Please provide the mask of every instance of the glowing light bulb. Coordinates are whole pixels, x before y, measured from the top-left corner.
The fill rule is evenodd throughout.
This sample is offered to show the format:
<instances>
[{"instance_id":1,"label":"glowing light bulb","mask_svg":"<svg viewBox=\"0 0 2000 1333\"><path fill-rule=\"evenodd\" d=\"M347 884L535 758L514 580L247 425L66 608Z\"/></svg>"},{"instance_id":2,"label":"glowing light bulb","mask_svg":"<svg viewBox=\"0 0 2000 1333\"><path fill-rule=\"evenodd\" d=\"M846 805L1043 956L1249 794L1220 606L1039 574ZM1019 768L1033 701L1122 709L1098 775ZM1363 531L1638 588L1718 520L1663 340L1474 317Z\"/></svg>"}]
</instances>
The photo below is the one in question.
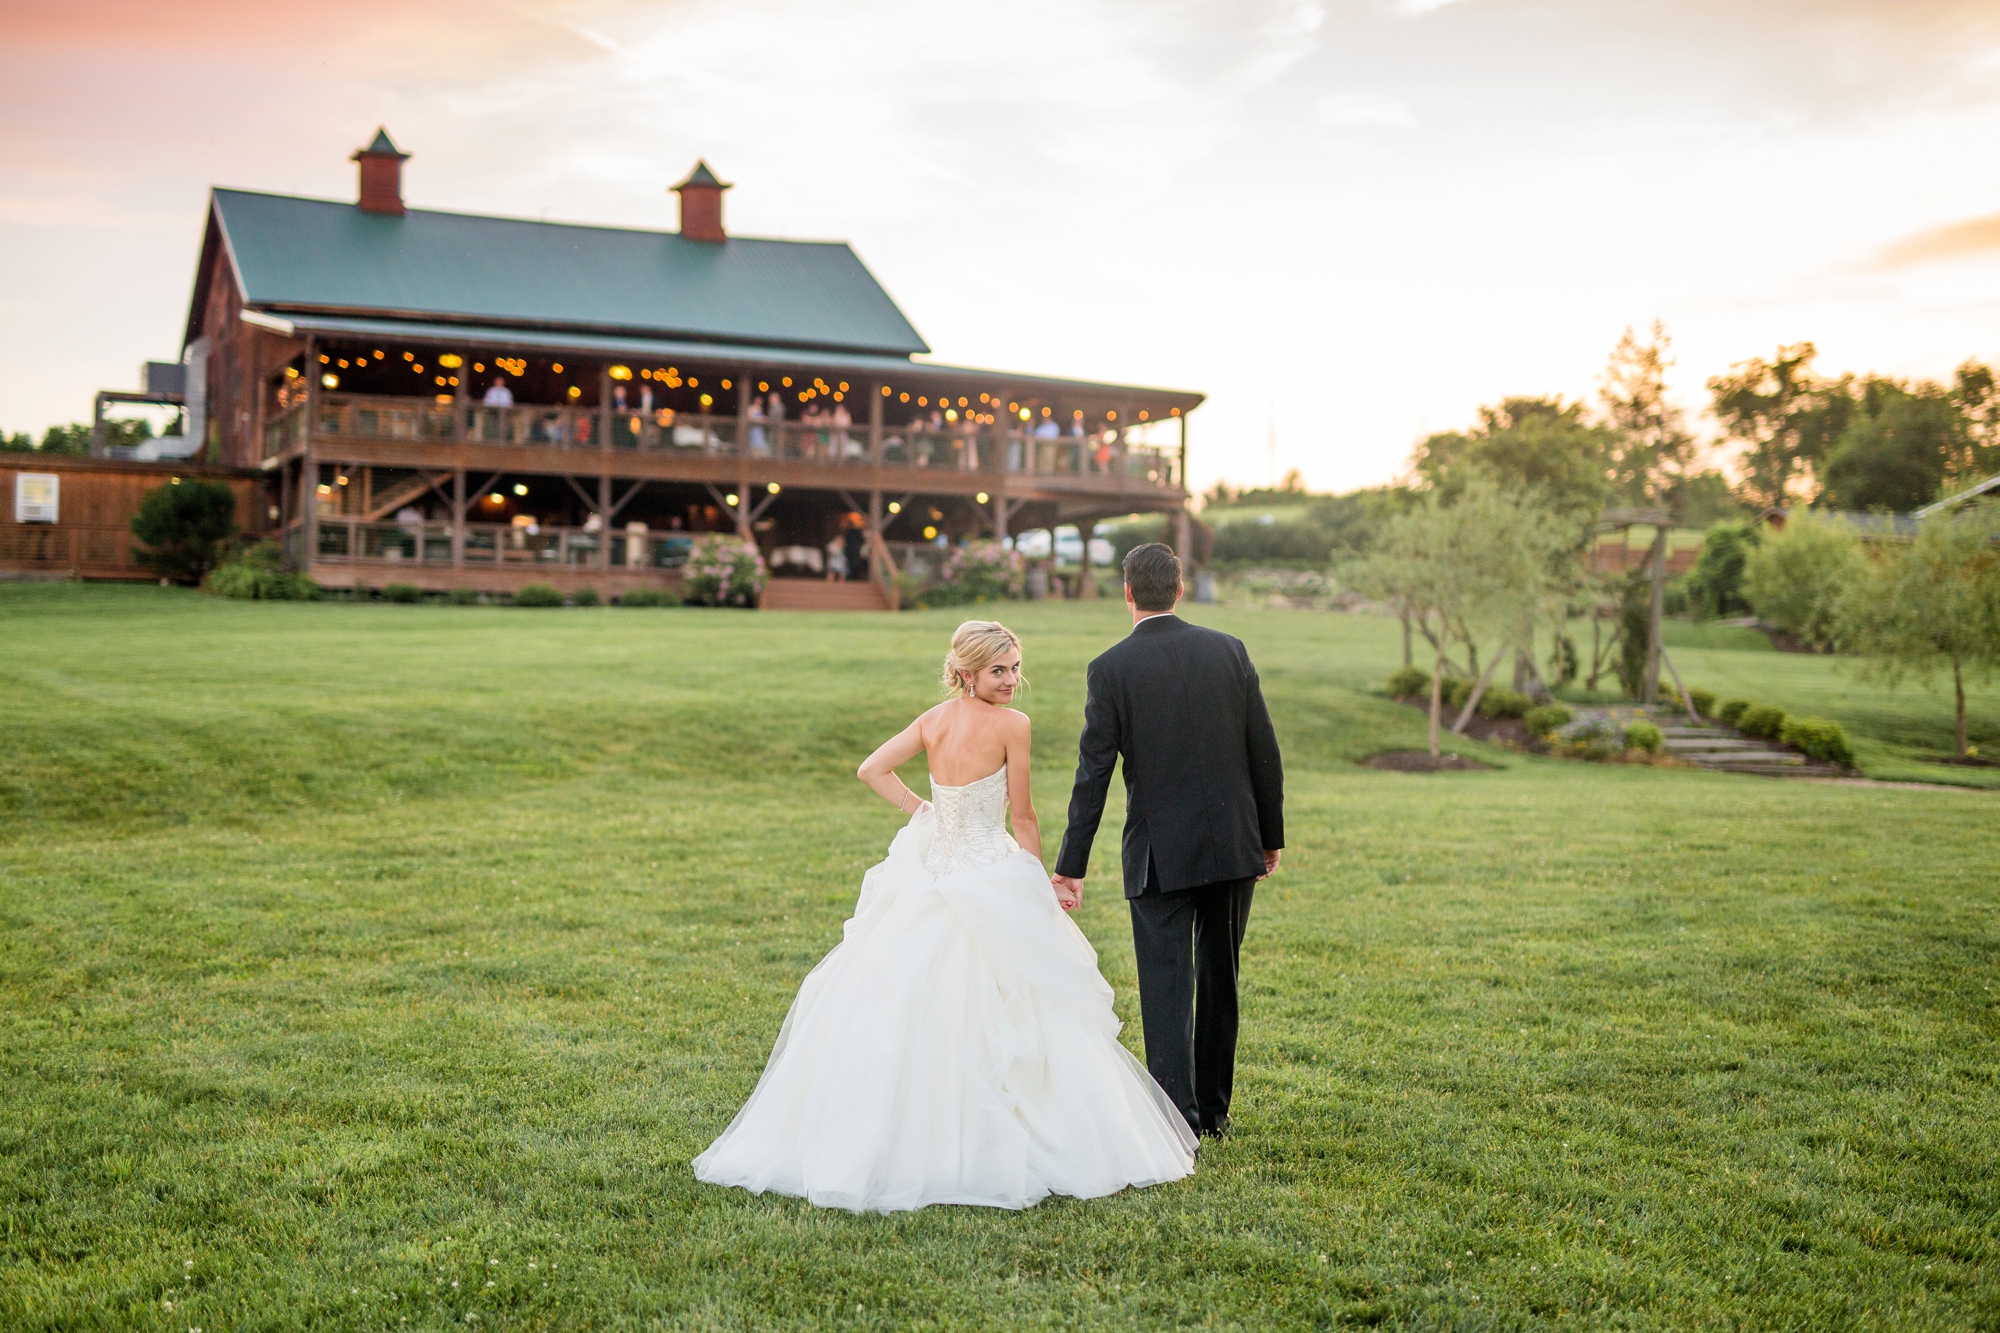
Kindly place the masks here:
<instances>
[{"instance_id":1,"label":"glowing light bulb","mask_svg":"<svg viewBox=\"0 0 2000 1333\"><path fill-rule=\"evenodd\" d=\"M781 488L779 483L772 482L767 485L767 492L772 495L776 495L780 493Z\"/></svg>"},{"instance_id":2,"label":"glowing light bulb","mask_svg":"<svg viewBox=\"0 0 2000 1333\"><path fill-rule=\"evenodd\" d=\"M902 507L900 503L891 501L887 507L888 511L891 515L900 514Z\"/></svg>"},{"instance_id":3,"label":"glowing light bulb","mask_svg":"<svg viewBox=\"0 0 2000 1333\"><path fill-rule=\"evenodd\" d=\"M516 483L512 489L514 494L519 497L525 497L528 493L528 487L523 483Z\"/></svg>"},{"instance_id":4,"label":"glowing light bulb","mask_svg":"<svg viewBox=\"0 0 2000 1333\"><path fill-rule=\"evenodd\" d=\"M976 494L975 498L977 503L981 505L986 505L989 501L989 494L983 491Z\"/></svg>"}]
</instances>

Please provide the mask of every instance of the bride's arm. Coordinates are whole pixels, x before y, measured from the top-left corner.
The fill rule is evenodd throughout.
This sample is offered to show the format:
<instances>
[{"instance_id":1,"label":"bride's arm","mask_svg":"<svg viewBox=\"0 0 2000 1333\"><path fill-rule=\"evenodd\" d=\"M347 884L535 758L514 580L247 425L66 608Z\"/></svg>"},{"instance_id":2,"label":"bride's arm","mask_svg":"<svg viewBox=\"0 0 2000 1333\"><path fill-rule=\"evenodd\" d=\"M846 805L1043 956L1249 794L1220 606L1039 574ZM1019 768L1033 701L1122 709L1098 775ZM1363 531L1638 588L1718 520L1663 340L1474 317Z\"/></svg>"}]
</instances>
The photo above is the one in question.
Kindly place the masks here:
<instances>
[{"instance_id":1,"label":"bride's arm","mask_svg":"<svg viewBox=\"0 0 2000 1333\"><path fill-rule=\"evenodd\" d=\"M1031 796L1031 724L1026 715L1017 713L1018 723L1010 726L1007 741L1007 760L1010 809L1014 837L1022 848L1039 858L1041 854L1041 835Z\"/></svg>"},{"instance_id":2,"label":"bride's arm","mask_svg":"<svg viewBox=\"0 0 2000 1333\"><path fill-rule=\"evenodd\" d=\"M914 814L923 804L922 800L901 781L894 770L925 750L920 717L904 730L883 744L860 765L856 776L877 794L906 814Z\"/></svg>"}]
</instances>

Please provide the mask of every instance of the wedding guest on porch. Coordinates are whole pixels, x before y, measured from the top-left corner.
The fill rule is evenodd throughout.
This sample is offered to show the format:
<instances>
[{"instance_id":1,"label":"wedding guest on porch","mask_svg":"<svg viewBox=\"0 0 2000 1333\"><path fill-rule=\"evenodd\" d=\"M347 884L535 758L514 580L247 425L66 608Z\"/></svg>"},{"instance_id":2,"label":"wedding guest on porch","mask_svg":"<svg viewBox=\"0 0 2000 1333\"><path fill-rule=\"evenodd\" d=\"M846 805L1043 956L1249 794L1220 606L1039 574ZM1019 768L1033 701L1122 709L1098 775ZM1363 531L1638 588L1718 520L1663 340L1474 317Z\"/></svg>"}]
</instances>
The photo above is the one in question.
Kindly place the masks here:
<instances>
[{"instance_id":1,"label":"wedding guest on porch","mask_svg":"<svg viewBox=\"0 0 2000 1333\"><path fill-rule=\"evenodd\" d=\"M848 566L845 541L841 534L837 533L825 546L825 581L832 583L845 581L848 575Z\"/></svg>"},{"instance_id":2,"label":"wedding guest on porch","mask_svg":"<svg viewBox=\"0 0 2000 1333\"><path fill-rule=\"evenodd\" d=\"M768 457L771 452L765 425L767 417L762 398L751 397L748 407L749 434L748 439L750 453L757 457Z\"/></svg>"},{"instance_id":3,"label":"wedding guest on porch","mask_svg":"<svg viewBox=\"0 0 2000 1333\"><path fill-rule=\"evenodd\" d=\"M848 576L849 580L865 580L870 574L868 559L866 537L861 525L856 519L850 518L843 536Z\"/></svg>"},{"instance_id":4,"label":"wedding guest on porch","mask_svg":"<svg viewBox=\"0 0 2000 1333\"><path fill-rule=\"evenodd\" d=\"M495 376L483 397L482 402L485 407L512 407L515 401L504 376Z\"/></svg>"}]
</instances>

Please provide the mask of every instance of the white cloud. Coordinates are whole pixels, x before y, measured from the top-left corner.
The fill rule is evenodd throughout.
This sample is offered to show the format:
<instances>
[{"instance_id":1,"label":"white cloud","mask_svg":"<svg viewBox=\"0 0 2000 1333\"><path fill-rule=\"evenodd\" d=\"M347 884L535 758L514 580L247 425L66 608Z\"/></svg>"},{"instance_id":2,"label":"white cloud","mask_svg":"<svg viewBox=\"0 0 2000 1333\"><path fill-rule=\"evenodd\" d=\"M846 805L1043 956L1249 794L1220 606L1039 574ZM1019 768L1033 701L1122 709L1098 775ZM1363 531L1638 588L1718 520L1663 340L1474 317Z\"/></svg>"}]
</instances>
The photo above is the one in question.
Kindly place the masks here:
<instances>
[{"instance_id":1,"label":"white cloud","mask_svg":"<svg viewBox=\"0 0 2000 1333\"><path fill-rule=\"evenodd\" d=\"M1322 97L1317 104L1317 114L1321 123L1336 126L1369 125L1403 128L1416 128L1418 121L1412 109L1402 99L1375 93L1347 93Z\"/></svg>"},{"instance_id":2,"label":"white cloud","mask_svg":"<svg viewBox=\"0 0 2000 1333\"><path fill-rule=\"evenodd\" d=\"M1389 7L1396 13L1412 17L1432 13L1465 0L1389 0Z\"/></svg>"}]
</instances>

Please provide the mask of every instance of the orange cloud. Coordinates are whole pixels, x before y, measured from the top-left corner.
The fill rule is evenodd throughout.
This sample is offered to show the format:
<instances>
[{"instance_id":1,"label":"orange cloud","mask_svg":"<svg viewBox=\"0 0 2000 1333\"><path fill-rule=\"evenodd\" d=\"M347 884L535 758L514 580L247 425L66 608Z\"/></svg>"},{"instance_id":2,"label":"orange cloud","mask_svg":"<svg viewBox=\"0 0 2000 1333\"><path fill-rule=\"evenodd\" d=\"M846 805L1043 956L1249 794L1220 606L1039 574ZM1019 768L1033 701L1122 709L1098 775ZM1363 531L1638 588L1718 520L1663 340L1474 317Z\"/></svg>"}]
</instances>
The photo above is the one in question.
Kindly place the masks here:
<instances>
[{"instance_id":1,"label":"orange cloud","mask_svg":"<svg viewBox=\"0 0 2000 1333\"><path fill-rule=\"evenodd\" d=\"M1889 246L1878 257L1878 267L1897 268L1972 256L2000 252L2000 214L1954 223L1922 231Z\"/></svg>"}]
</instances>

